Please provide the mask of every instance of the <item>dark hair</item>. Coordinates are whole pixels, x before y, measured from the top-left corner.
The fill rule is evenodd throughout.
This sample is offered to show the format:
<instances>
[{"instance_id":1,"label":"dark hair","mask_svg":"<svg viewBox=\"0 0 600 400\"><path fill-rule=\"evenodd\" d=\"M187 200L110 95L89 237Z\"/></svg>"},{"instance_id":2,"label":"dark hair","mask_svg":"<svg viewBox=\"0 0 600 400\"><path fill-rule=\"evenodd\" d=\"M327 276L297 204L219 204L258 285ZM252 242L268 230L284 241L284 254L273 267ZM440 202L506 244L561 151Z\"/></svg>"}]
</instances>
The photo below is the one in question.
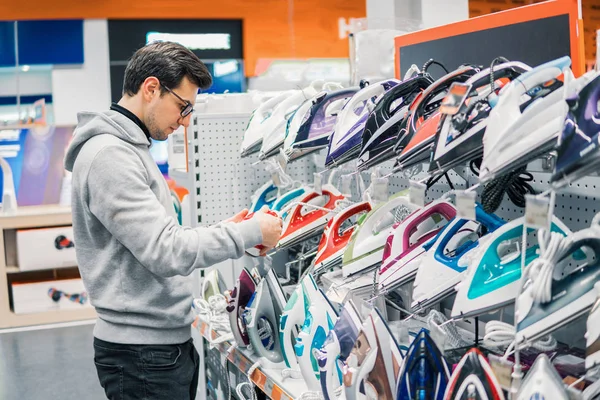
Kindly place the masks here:
<instances>
[{"instance_id":1,"label":"dark hair","mask_svg":"<svg viewBox=\"0 0 600 400\"><path fill-rule=\"evenodd\" d=\"M123 93L132 96L136 94L144 81L151 76L156 77L161 83L161 93L165 93L164 85L171 89L178 87L184 77L188 77L189 80L201 88L206 89L212 85L212 78L205 64L195 54L185 47L177 43L171 42L153 42L137 50L130 59L125 71Z\"/></svg>"}]
</instances>

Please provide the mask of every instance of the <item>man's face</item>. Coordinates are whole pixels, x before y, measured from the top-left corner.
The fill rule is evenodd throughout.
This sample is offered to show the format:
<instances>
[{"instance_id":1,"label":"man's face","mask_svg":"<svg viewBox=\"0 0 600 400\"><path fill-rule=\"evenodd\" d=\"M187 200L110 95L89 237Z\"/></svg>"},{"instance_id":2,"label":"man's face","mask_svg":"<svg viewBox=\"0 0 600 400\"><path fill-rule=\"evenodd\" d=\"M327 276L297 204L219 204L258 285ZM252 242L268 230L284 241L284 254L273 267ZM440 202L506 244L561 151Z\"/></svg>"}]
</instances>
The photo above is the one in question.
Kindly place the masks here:
<instances>
[{"instance_id":1,"label":"man's face","mask_svg":"<svg viewBox=\"0 0 600 400\"><path fill-rule=\"evenodd\" d=\"M167 91L153 98L148 108L147 119L145 123L153 140L164 141L172 133L182 125L189 126L191 114L187 115L184 119L180 114L187 104L176 96L178 96L194 105L198 89L191 81L185 76L177 88L169 88L173 93Z\"/></svg>"}]
</instances>

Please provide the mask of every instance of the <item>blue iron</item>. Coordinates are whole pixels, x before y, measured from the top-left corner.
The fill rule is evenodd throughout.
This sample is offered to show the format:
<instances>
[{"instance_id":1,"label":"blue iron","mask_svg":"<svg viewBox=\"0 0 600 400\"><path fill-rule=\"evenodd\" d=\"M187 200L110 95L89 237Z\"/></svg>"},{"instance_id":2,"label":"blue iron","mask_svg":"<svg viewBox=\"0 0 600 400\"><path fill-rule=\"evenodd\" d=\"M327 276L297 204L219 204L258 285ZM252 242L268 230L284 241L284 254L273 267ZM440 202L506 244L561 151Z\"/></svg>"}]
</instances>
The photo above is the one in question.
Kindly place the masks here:
<instances>
[{"instance_id":1,"label":"blue iron","mask_svg":"<svg viewBox=\"0 0 600 400\"><path fill-rule=\"evenodd\" d=\"M461 281L467 266L460 262L461 258L479 245L479 238L495 231L505 223L502 219L493 214L489 214L484 211L481 205L475 204L475 221L455 218L441 230L434 243L422 259L415 280L413 288L413 299L412 308L428 308L452 294L456 285Z\"/></svg>"},{"instance_id":2,"label":"blue iron","mask_svg":"<svg viewBox=\"0 0 600 400\"><path fill-rule=\"evenodd\" d=\"M403 356L395 339L386 323L384 318L375 307L365 321L351 352L343 369L343 375L344 389L346 400L358 400L363 398L389 400L395 400L399 373L403 363Z\"/></svg>"},{"instance_id":3,"label":"blue iron","mask_svg":"<svg viewBox=\"0 0 600 400\"><path fill-rule=\"evenodd\" d=\"M249 210L250 213L254 213L259 211L265 206L271 208L277 198L278 188L271 182L273 181L268 181L263 185L255 191L255 192L251 197L252 203Z\"/></svg>"},{"instance_id":4,"label":"blue iron","mask_svg":"<svg viewBox=\"0 0 600 400\"><path fill-rule=\"evenodd\" d=\"M457 294L451 314L452 318L467 318L490 312L513 303L518 294L521 271L521 253L520 248L524 223L524 216L503 225L490 235L483 246L477 250L477 255L470 263L463 281L456 286ZM567 235L572 233L559 219L553 216L551 226L552 231ZM537 251L539 247L537 244L528 248L525 253L525 266L529 265L532 261L538 257ZM504 255L502 244L517 243L508 254ZM528 232L533 230L528 228Z\"/></svg>"},{"instance_id":5,"label":"blue iron","mask_svg":"<svg viewBox=\"0 0 600 400\"><path fill-rule=\"evenodd\" d=\"M417 336L410 345L400 375L397 391L397 400L413 400L417 399L442 400L447 386L450 374L448 365L441 352L429 335L426 329L421 329Z\"/></svg>"},{"instance_id":6,"label":"blue iron","mask_svg":"<svg viewBox=\"0 0 600 400\"><path fill-rule=\"evenodd\" d=\"M365 87L357 92L343 108L335 123L334 131L330 139L325 165L329 168L340 165L356 158L360 151L362 140L362 134L370 112L373 110L377 101L381 96L400 82L394 79L388 79Z\"/></svg>"},{"instance_id":7,"label":"blue iron","mask_svg":"<svg viewBox=\"0 0 600 400\"><path fill-rule=\"evenodd\" d=\"M272 210L280 214L285 207L298 200L311 189L301 185L301 187L293 189L279 196L274 202L271 207ZM289 214L289 212L284 212L281 216L282 219L285 220Z\"/></svg>"},{"instance_id":8,"label":"blue iron","mask_svg":"<svg viewBox=\"0 0 600 400\"><path fill-rule=\"evenodd\" d=\"M348 300L344 306L334 327L328 334L326 339L321 348L316 354L317 360L319 365L321 389L323 393L325 400L331 400L336 399L335 391L340 387L342 380L341 372L344 364L347 358L350 354L357 339L363 323L357 309L352 300Z\"/></svg>"},{"instance_id":9,"label":"blue iron","mask_svg":"<svg viewBox=\"0 0 600 400\"><path fill-rule=\"evenodd\" d=\"M566 99L568 111L558 142L556 165L551 180L553 187L559 188L584 176L593 171L597 171L600 160L600 154L598 150L600 142L600 111L597 106L600 99L600 77L596 74L590 82L581 89L578 93L574 93Z\"/></svg>"}]
</instances>

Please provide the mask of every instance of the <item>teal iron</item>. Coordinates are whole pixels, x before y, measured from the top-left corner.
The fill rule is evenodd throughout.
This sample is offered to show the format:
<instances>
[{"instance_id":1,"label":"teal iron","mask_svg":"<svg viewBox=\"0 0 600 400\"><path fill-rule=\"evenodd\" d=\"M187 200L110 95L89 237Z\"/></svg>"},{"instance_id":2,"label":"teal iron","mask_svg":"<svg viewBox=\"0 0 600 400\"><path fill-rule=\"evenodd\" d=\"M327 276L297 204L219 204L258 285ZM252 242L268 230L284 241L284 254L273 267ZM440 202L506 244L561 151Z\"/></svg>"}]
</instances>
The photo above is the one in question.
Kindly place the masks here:
<instances>
[{"instance_id":1,"label":"teal iron","mask_svg":"<svg viewBox=\"0 0 600 400\"><path fill-rule=\"evenodd\" d=\"M311 274L308 274L309 279L302 281L307 285L313 285L309 290L314 296L310 298L309 310L305 310L305 320L296 340L294 347L299 367L305 382L311 391L318 391L322 388L319 381L320 377L318 362L314 352L322 347L328 334L333 328L338 317L336 308L331 303L325 295L317 286Z\"/></svg>"},{"instance_id":2,"label":"teal iron","mask_svg":"<svg viewBox=\"0 0 600 400\"><path fill-rule=\"evenodd\" d=\"M491 234L483 247L477 250L476 255L470 263L464 280L456 286L457 294L451 314L452 318L467 318L487 313L508 305L514 302L518 294L521 271L521 253L520 248L522 240L524 216L504 225ZM572 233L559 219L553 216L550 230L566 235ZM529 265L532 261L538 257L537 251L540 247L536 244L527 249L525 255L525 266ZM506 254L502 254L508 249L512 249ZM528 232L534 230L528 228Z\"/></svg>"},{"instance_id":3,"label":"teal iron","mask_svg":"<svg viewBox=\"0 0 600 400\"><path fill-rule=\"evenodd\" d=\"M342 370L346 360L350 354L357 339L363 323L357 309L352 300L347 300L334 327L328 334L326 339L321 348L316 354L319 366L321 387L325 400L333 400L337 398L335 391L339 388L342 383Z\"/></svg>"},{"instance_id":4,"label":"teal iron","mask_svg":"<svg viewBox=\"0 0 600 400\"><path fill-rule=\"evenodd\" d=\"M347 400L357 400L365 398L383 400L395 400L398 379L403 363L403 355L384 318L375 307L364 323L351 352L343 369L344 392Z\"/></svg>"},{"instance_id":5,"label":"teal iron","mask_svg":"<svg viewBox=\"0 0 600 400\"><path fill-rule=\"evenodd\" d=\"M269 361L276 364L283 361L279 339L277 332L278 322L285 306L286 300L285 294L282 289L273 269L270 268L259 283L243 314L243 317L250 342L253 350L257 356L266 358Z\"/></svg>"},{"instance_id":6,"label":"teal iron","mask_svg":"<svg viewBox=\"0 0 600 400\"><path fill-rule=\"evenodd\" d=\"M279 341L284 361L287 367L300 374L300 368L294 347L299 331L298 327L302 327L307 317L312 301L320 296L319 291L313 277L309 272L296 287L284 308L279 321Z\"/></svg>"}]
</instances>

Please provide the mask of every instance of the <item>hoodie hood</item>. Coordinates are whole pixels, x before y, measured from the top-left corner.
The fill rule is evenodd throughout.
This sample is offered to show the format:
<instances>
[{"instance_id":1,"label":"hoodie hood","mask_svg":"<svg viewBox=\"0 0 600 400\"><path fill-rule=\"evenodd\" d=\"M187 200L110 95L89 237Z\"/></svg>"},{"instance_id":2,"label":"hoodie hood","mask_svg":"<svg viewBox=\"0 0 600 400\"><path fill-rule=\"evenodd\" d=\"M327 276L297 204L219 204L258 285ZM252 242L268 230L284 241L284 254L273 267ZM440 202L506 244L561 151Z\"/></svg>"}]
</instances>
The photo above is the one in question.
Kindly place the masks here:
<instances>
[{"instance_id":1,"label":"hoodie hood","mask_svg":"<svg viewBox=\"0 0 600 400\"><path fill-rule=\"evenodd\" d=\"M84 112L78 113L78 125L74 132L72 140L68 148L65 156L64 165L66 170L72 171L76 159L83 145L90 139L98 135L105 134L109 134L115 136L124 141L136 146L140 146L151 147L148 139L140 127L127 117L119 112L110 110L105 112Z\"/></svg>"}]
</instances>

